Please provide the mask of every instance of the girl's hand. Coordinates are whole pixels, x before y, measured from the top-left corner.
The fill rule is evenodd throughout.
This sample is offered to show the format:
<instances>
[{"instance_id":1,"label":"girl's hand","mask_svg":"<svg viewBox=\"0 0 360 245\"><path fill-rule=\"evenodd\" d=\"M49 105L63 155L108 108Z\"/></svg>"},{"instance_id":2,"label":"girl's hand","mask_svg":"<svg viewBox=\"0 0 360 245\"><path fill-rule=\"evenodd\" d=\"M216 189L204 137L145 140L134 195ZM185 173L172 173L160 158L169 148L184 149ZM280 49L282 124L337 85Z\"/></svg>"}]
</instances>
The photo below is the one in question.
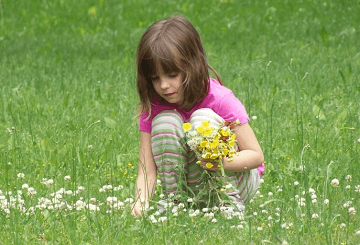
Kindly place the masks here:
<instances>
[{"instance_id":1,"label":"girl's hand","mask_svg":"<svg viewBox=\"0 0 360 245\"><path fill-rule=\"evenodd\" d=\"M205 169L211 171L218 171L220 170L218 166L218 162L213 161L205 159L202 159L201 162L200 166ZM207 167L210 166L212 165L212 167L210 168Z\"/></svg>"},{"instance_id":2,"label":"girl's hand","mask_svg":"<svg viewBox=\"0 0 360 245\"><path fill-rule=\"evenodd\" d=\"M142 215L142 207L140 202L139 201L135 203L132 210L132 215L134 216L138 216Z\"/></svg>"}]
</instances>

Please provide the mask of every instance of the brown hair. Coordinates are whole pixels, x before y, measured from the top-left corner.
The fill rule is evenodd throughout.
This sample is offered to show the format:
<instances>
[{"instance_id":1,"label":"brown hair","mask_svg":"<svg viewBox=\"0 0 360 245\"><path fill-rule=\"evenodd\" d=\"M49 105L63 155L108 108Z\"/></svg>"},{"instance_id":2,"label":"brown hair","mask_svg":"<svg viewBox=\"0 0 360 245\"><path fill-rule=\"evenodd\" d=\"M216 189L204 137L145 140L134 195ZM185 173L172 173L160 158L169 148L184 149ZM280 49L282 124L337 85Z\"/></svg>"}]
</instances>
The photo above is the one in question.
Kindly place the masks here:
<instances>
[{"instance_id":1,"label":"brown hair","mask_svg":"<svg viewBox=\"0 0 360 245\"><path fill-rule=\"evenodd\" d=\"M184 99L180 107L185 108L191 108L197 102L205 98L208 92L209 86L209 69L214 73L218 81L222 84L221 79L215 70L207 63L205 53L198 33L191 23L183 17L177 15L159 21L150 26L143 35L140 41L137 52L137 63L138 75L137 79L138 85L138 91L140 98L140 105L138 111L138 117L148 111L151 116L151 103L156 93L151 80L151 76L157 74L159 67L167 74L175 72L183 73ZM165 101L159 96L160 101Z\"/></svg>"}]
</instances>

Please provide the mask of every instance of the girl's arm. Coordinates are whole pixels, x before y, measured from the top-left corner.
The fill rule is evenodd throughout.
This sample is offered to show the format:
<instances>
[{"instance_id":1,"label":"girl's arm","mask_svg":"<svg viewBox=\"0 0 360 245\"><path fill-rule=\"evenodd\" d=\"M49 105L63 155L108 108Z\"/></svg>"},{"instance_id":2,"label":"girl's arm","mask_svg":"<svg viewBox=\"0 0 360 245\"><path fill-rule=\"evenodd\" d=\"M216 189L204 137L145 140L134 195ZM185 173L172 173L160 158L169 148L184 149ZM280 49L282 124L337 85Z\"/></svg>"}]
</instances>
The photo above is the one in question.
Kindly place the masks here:
<instances>
[{"instance_id":1,"label":"girl's arm","mask_svg":"<svg viewBox=\"0 0 360 245\"><path fill-rule=\"evenodd\" d=\"M224 171L230 171L241 172L247 169L248 170L256 168L260 166L264 161L264 157L260 146L252 129L248 123L244 123L246 124L236 126L234 132L236 136L237 142L238 147L240 151L238 155L234 155L232 162L228 162L226 157L223 158Z\"/></svg>"},{"instance_id":2,"label":"girl's arm","mask_svg":"<svg viewBox=\"0 0 360 245\"><path fill-rule=\"evenodd\" d=\"M255 168L259 167L264 160L263 154L260 146L253 131L248 123L241 125L235 126L234 131L237 140L237 144L240 152L234 155L233 161L229 162L225 156L222 160L225 172L226 171L241 172ZM202 167L211 171L219 171L217 165L219 164L212 162L214 166L210 169L206 167L206 164L209 160L202 159L201 163Z\"/></svg>"},{"instance_id":3,"label":"girl's arm","mask_svg":"<svg viewBox=\"0 0 360 245\"><path fill-rule=\"evenodd\" d=\"M157 169L154 160L152 152L151 143L151 137L150 133L140 131L140 145L139 160L140 158L138 169L138 173L135 190L135 196L136 202L134 206L133 214L137 215L141 215L142 206L148 205L149 201L153 195L155 189L157 178ZM141 203L142 199L145 202Z\"/></svg>"}]
</instances>

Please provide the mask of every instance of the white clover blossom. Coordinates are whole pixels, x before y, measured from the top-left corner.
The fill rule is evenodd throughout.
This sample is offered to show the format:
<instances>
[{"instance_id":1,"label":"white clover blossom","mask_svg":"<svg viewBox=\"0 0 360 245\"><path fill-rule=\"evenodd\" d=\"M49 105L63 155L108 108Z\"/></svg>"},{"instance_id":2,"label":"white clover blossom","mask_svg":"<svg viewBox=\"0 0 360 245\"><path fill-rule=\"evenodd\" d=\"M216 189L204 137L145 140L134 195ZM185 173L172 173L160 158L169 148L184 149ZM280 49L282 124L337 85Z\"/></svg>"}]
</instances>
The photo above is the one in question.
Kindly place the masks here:
<instances>
[{"instance_id":1,"label":"white clover blossom","mask_svg":"<svg viewBox=\"0 0 360 245\"><path fill-rule=\"evenodd\" d=\"M312 218L315 219L316 219L320 216L316 213L314 213L313 215L312 213Z\"/></svg>"},{"instance_id":2,"label":"white clover blossom","mask_svg":"<svg viewBox=\"0 0 360 245\"><path fill-rule=\"evenodd\" d=\"M23 173L18 173L17 176L19 179L24 179L25 178L25 174Z\"/></svg>"},{"instance_id":3,"label":"white clover blossom","mask_svg":"<svg viewBox=\"0 0 360 245\"><path fill-rule=\"evenodd\" d=\"M325 199L324 202L325 205L329 205L329 199Z\"/></svg>"},{"instance_id":4,"label":"white clover blossom","mask_svg":"<svg viewBox=\"0 0 360 245\"><path fill-rule=\"evenodd\" d=\"M341 230L342 229L346 228L346 224L345 223L341 223L340 226Z\"/></svg>"},{"instance_id":5,"label":"white clover blossom","mask_svg":"<svg viewBox=\"0 0 360 245\"><path fill-rule=\"evenodd\" d=\"M296 180L294 183L294 186L298 186L299 184L298 180L297 182Z\"/></svg>"},{"instance_id":6,"label":"white clover blossom","mask_svg":"<svg viewBox=\"0 0 360 245\"><path fill-rule=\"evenodd\" d=\"M352 216L354 216L356 213L356 211L354 207L350 207L348 210L349 214Z\"/></svg>"},{"instance_id":7,"label":"white clover blossom","mask_svg":"<svg viewBox=\"0 0 360 245\"><path fill-rule=\"evenodd\" d=\"M332 181L331 179L331 184L334 188L339 186L339 180L337 179L333 179Z\"/></svg>"},{"instance_id":8,"label":"white clover blossom","mask_svg":"<svg viewBox=\"0 0 360 245\"><path fill-rule=\"evenodd\" d=\"M351 181L352 180L352 176L351 175L347 175L345 178L346 180Z\"/></svg>"},{"instance_id":9,"label":"white clover blossom","mask_svg":"<svg viewBox=\"0 0 360 245\"><path fill-rule=\"evenodd\" d=\"M71 178L70 175L66 175L65 177L64 175L64 180L66 181L70 181Z\"/></svg>"}]
</instances>

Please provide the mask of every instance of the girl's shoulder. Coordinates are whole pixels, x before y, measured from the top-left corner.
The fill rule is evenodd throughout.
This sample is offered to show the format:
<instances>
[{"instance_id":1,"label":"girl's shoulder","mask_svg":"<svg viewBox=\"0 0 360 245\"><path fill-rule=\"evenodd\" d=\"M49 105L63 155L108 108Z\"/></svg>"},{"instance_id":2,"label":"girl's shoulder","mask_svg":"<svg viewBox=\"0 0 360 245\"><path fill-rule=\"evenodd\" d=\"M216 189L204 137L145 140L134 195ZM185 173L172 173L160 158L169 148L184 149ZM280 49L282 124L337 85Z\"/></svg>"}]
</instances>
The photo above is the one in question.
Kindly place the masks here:
<instances>
[{"instance_id":1,"label":"girl's shoulder","mask_svg":"<svg viewBox=\"0 0 360 245\"><path fill-rule=\"evenodd\" d=\"M216 80L212 78L209 79L210 83L208 96L209 95L214 96L218 98L232 93L232 91L228 88L221 84Z\"/></svg>"}]
</instances>

